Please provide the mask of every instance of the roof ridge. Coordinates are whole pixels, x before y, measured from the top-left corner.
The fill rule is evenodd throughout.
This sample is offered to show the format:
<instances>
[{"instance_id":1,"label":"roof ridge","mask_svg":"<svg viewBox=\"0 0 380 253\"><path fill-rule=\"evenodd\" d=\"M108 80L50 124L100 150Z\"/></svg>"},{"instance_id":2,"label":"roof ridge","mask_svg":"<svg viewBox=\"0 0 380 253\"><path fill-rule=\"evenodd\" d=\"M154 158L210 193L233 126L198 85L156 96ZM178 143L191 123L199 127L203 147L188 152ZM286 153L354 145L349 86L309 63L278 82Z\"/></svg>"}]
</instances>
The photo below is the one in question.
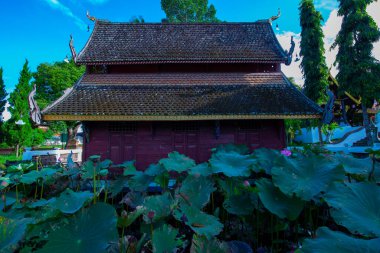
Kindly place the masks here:
<instances>
[{"instance_id":1,"label":"roof ridge","mask_svg":"<svg viewBox=\"0 0 380 253\"><path fill-rule=\"evenodd\" d=\"M198 25L196 26L202 25L206 25L204 26L211 25L231 25L252 24L269 24L271 23L267 20L262 20L252 21L246 22L248 21L230 22L213 22L209 23L201 22L189 22L173 23L153 22L136 23L132 23L127 21L116 21L118 22L113 21L98 19L95 21L100 24L122 24L134 26L155 25L172 25L176 26L193 25Z\"/></svg>"}]
</instances>

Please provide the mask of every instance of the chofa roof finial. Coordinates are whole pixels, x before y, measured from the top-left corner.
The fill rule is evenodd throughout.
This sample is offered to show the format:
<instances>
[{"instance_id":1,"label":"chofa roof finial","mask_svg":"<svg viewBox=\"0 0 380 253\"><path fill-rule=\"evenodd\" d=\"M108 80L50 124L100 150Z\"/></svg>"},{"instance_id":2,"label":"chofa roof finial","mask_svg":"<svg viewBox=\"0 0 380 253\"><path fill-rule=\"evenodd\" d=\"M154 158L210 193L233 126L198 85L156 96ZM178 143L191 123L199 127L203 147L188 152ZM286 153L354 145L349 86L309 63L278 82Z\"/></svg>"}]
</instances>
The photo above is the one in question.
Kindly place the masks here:
<instances>
[{"instance_id":1,"label":"chofa roof finial","mask_svg":"<svg viewBox=\"0 0 380 253\"><path fill-rule=\"evenodd\" d=\"M77 57L76 51L74 47L74 42L73 37L74 36L70 35L70 40L69 45L72 56L72 58L74 61L75 63L76 61L76 55Z\"/></svg>"},{"instance_id":2,"label":"chofa roof finial","mask_svg":"<svg viewBox=\"0 0 380 253\"><path fill-rule=\"evenodd\" d=\"M281 10L282 9L278 8L278 14L275 16L271 16L273 17L269 18L269 22L271 23L276 20L280 18L281 14Z\"/></svg>"},{"instance_id":3,"label":"chofa roof finial","mask_svg":"<svg viewBox=\"0 0 380 253\"><path fill-rule=\"evenodd\" d=\"M37 127L37 126L41 125L41 113L36 101L35 101L34 97L36 93L36 84L34 84L33 89L28 96L28 102L30 113L29 113L31 121L33 122L33 125Z\"/></svg>"},{"instance_id":4,"label":"chofa roof finial","mask_svg":"<svg viewBox=\"0 0 380 253\"><path fill-rule=\"evenodd\" d=\"M88 10L87 9L86 15L88 19L94 22L96 21L96 18L92 16L90 16L90 14Z\"/></svg>"}]
</instances>

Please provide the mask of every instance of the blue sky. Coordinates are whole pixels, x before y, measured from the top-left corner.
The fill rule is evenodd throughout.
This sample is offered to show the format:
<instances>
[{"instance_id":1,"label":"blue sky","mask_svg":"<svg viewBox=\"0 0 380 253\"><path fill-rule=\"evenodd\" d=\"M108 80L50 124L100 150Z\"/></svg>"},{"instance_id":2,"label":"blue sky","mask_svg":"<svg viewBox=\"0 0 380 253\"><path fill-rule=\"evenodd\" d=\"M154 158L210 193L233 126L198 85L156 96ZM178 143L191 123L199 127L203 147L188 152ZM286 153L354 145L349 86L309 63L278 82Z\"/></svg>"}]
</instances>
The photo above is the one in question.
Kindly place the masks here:
<instances>
[{"instance_id":1,"label":"blue sky","mask_svg":"<svg viewBox=\"0 0 380 253\"><path fill-rule=\"evenodd\" d=\"M14 0L10 1L0 1L0 28L2 32L0 36L0 65L4 70L4 79L8 93L12 91L18 80L18 76L25 59L29 60L31 67L34 71L39 63L62 61L66 55L70 56L70 51L68 46L69 35L73 34L77 51L80 51L90 35L87 29L88 24L92 27L92 22L86 18L86 10L89 10L91 14L98 18L113 21L128 21L134 16L141 16L148 22L159 22L165 15L160 6L160 0ZM289 32L299 33L298 0L275 0L269 1L247 0L210 0L209 2L215 5L218 19L233 22L247 22L268 18L277 13L277 8L281 8L283 14L278 22L281 30L277 33ZM336 0L317 0L316 5L326 19L330 16L330 12L337 6Z\"/></svg>"}]
</instances>

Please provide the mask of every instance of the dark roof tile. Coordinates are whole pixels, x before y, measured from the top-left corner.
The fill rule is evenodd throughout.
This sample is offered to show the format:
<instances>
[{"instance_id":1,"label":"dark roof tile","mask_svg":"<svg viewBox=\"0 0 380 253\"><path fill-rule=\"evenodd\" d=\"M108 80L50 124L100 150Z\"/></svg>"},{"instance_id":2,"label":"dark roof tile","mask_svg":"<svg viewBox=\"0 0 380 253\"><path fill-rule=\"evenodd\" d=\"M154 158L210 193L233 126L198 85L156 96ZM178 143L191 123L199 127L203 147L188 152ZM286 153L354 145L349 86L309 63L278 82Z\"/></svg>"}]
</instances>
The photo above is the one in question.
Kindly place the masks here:
<instances>
[{"instance_id":1,"label":"dark roof tile","mask_svg":"<svg viewBox=\"0 0 380 253\"><path fill-rule=\"evenodd\" d=\"M142 24L120 23L114 23L102 21L97 21L93 32L85 47L76 59L78 64L119 64L164 63L212 63L221 62L225 63L238 62L244 63L263 62L275 62L284 63L286 56L277 40L270 23L261 21L252 23L229 23L207 24L176 24L148 23Z\"/></svg>"},{"instance_id":2,"label":"dark roof tile","mask_svg":"<svg viewBox=\"0 0 380 253\"><path fill-rule=\"evenodd\" d=\"M123 116L131 118L142 116L166 116L170 117L183 116L189 116L189 120L193 116L229 116L237 118L241 115L274 116L315 116L321 114L321 109L296 89L286 78L282 73L167 73L163 74L87 74L81 80L70 92L48 108L43 111L44 116L49 115L84 115Z\"/></svg>"}]
</instances>

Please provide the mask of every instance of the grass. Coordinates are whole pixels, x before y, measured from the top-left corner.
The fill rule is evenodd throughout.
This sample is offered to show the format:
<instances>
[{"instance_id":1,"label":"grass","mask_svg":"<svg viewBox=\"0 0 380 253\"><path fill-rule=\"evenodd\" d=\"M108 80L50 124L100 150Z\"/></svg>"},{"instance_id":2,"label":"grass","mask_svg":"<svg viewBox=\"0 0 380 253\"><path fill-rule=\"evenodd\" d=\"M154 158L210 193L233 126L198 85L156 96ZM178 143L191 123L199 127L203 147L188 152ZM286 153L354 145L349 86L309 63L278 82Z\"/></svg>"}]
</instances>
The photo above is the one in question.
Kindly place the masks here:
<instances>
[{"instance_id":1,"label":"grass","mask_svg":"<svg viewBox=\"0 0 380 253\"><path fill-rule=\"evenodd\" d=\"M7 160L14 161L20 160L22 159L22 155L20 155L17 159L15 152L14 154L8 155L0 155L0 164L5 164Z\"/></svg>"}]
</instances>

